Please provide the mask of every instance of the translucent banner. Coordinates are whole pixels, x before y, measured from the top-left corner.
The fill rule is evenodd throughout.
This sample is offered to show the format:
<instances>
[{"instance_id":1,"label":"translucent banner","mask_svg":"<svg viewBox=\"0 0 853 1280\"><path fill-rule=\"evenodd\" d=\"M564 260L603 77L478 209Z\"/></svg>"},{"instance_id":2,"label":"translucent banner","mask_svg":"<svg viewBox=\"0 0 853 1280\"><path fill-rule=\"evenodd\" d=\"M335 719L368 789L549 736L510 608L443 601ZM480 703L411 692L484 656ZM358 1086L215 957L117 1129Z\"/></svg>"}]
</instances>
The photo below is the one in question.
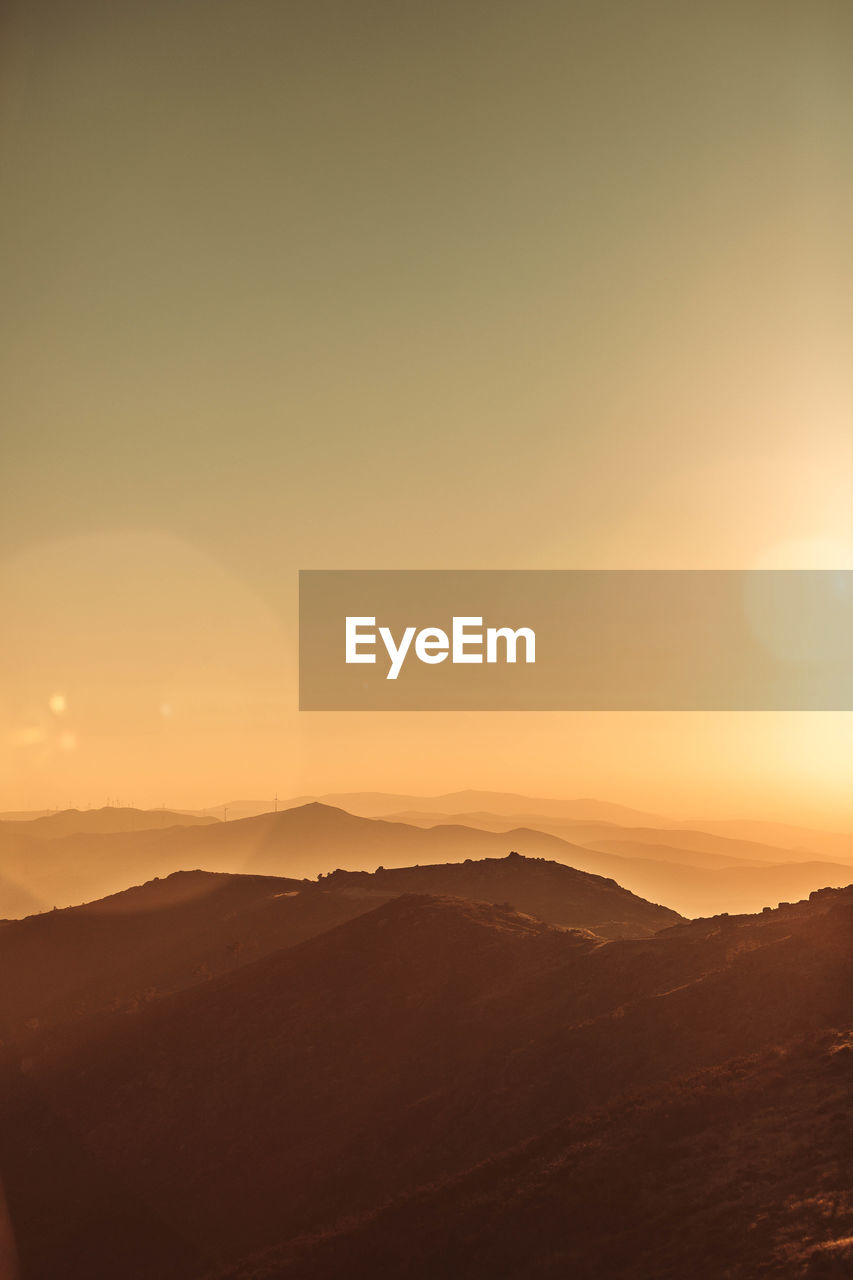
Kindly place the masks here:
<instances>
[{"instance_id":1,"label":"translucent banner","mask_svg":"<svg viewBox=\"0 0 853 1280\"><path fill-rule=\"evenodd\" d=\"M853 571L502 571L313 570L300 572L300 709L305 710L537 710L853 710Z\"/></svg>"}]
</instances>

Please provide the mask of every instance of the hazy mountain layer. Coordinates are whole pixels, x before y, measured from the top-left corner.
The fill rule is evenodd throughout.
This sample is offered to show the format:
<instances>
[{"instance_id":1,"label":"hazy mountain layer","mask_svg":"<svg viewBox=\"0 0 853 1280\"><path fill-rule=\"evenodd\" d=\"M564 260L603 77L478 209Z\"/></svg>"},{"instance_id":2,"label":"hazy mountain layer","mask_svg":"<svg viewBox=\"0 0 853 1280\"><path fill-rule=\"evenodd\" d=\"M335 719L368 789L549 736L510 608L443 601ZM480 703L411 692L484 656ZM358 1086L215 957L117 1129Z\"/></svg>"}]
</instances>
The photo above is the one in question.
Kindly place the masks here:
<instances>
[{"instance_id":1,"label":"hazy mountain layer","mask_svg":"<svg viewBox=\"0 0 853 1280\"><path fill-rule=\"evenodd\" d=\"M8 831L0 823L0 918L89 901L178 870L202 869L209 871L312 878L335 869L364 870L504 857L510 850L555 861L588 873L613 879L633 893L691 916L754 910L804 896L816 888L843 885L853 879L853 866L815 861L797 863L790 852L701 833L595 824L553 827L575 836L569 841L550 831L505 827L509 820L491 815L467 815L470 820L500 825L499 830L429 820L428 826L360 817L316 803L236 821L100 834L87 832L34 842L21 833L27 823ZM683 840L681 848L660 841Z\"/></svg>"},{"instance_id":2,"label":"hazy mountain layer","mask_svg":"<svg viewBox=\"0 0 853 1280\"><path fill-rule=\"evenodd\" d=\"M503 835L456 826L430 830L363 818L316 803L299 808L225 823L101 835L80 834L38 843L0 833L0 855L5 874L46 906L78 904L178 870L197 869L308 878L336 869L373 870L377 865L400 866L503 856L512 849L572 865L574 847L547 833L512 831Z\"/></svg>"},{"instance_id":3,"label":"hazy mountain layer","mask_svg":"<svg viewBox=\"0 0 853 1280\"><path fill-rule=\"evenodd\" d=\"M33 840L46 840L74 834L99 834L162 829L175 826L210 825L216 818L170 811L165 809L143 810L127 807L108 807L84 810L69 809L35 817L30 820L12 821L6 819L0 822L0 834L19 834Z\"/></svg>"}]
</instances>

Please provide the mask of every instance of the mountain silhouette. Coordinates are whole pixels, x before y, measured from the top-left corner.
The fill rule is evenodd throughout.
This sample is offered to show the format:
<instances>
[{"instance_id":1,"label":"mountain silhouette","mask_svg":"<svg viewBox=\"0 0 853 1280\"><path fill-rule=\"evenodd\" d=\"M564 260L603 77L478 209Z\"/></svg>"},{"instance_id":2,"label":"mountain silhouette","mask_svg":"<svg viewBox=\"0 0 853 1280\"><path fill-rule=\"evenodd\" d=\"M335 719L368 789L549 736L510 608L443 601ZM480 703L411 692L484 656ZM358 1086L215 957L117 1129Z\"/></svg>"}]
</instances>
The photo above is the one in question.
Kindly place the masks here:
<instances>
[{"instance_id":1,"label":"mountain silhouette","mask_svg":"<svg viewBox=\"0 0 853 1280\"><path fill-rule=\"evenodd\" d=\"M19 1036L27 1026L45 1026L109 1009L133 1010L161 996L240 967L272 951L291 946L404 893L428 892L493 902L507 901L549 922L607 937L643 937L679 921L677 913L635 897L614 883L558 864L515 855L503 859L362 873L338 871L315 882L278 877L183 871L82 906L52 911L0 926L0 1037Z\"/></svg>"},{"instance_id":2,"label":"mountain silhouette","mask_svg":"<svg viewBox=\"0 0 853 1280\"><path fill-rule=\"evenodd\" d=\"M72 905L120 891L129 885L180 870L198 869L305 878L313 878L334 869L371 870L378 865L400 866L503 856L511 849L573 865L574 854L589 861L595 856L542 832L515 830L500 834L453 825L429 829L364 818L314 802L298 808L233 821L183 827L102 834L83 833L33 843L17 833L0 837L0 846L8 874L37 900L50 907Z\"/></svg>"},{"instance_id":3,"label":"mountain silhouette","mask_svg":"<svg viewBox=\"0 0 853 1280\"><path fill-rule=\"evenodd\" d=\"M807 849L797 849L699 829L636 825L628 823L571 821L536 813L505 815L482 811L461 813L453 815L414 811L407 811L387 816L388 820L429 827L451 822L490 831L505 831L520 827L541 831L592 849L606 849L619 843L623 845L627 856L635 849L649 848L646 856L654 856L656 849L677 854L690 864L690 854L699 859L695 864L711 866L734 862L750 865L769 863L776 865L801 862L808 853ZM853 840L848 853L853 857ZM833 856L830 861L842 861Z\"/></svg>"},{"instance_id":4,"label":"mountain silhouette","mask_svg":"<svg viewBox=\"0 0 853 1280\"><path fill-rule=\"evenodd\" d=\"M591 822L610 822L626 825L669 825L668 821L660 816L619 804L585 798L570 800L533 798L519 794L487 791L464 790L432 796L421 796L376 792L353 792L297 797L286 803L293 807L317 802L367 817L386 817L405 810L427 812L454 818L458 815L478 810L517 817L524 814L537 813L557 819Z\"/></svg>"},{"instance_id":5,"label":"mountain silhouette","mask_svg":"<svg viewBox=\"0 0 853 1280\"><path fill-rule=\"evenodd\" d=\"M45 1026L109 1008L130 1010L164 994L201 981L336 923L335 904L328 901L312 929L313 913L302 906L296 923L290 895L300 888L300 881L188 871L83 906L57 910L0 925L0 1039L20 1035L26 1027Z\"/></svg>"},{"instance_id":6,"label":"mountain silhouette","mask_svg":"<svg viewBox=\"0 0 853 1280\"><path fill-rule=\"evenodd\" d=\"M9 885L0 884L0 917L15 917L32 910L83 903L175 871L195 869L312 879L333 869L356 870L501 858L511 849L610 879L640 897L662 903L687 915L707 915L722 911L752 911L829 886L840 887L853 879L853 868L838 863L790 861L796 854L700 833L676 833L662 829L554 824L554 831L507 826L507 820L485 815L499 830L438 821L423 825L364 818L314 802L300 807L233 821L100 833L84 832L33 841L20 831L34 822L6 831L0 824L0 854ZM661 838L685 840L683 849L659 843ZM575 834L573 841L561 837L556 831Z\"/></svg>"},{"instance_id":7,"label":"mountain silhouette","mask_svg":"<svg viewBox=\"0 0 853 1280\"><path fill-rule=\"evenodd\" d=\"M773 1202L774 1191L839 1187L841 1086L824 1093L829 1110L817 1117L822 1083L850 1057L843 1036L853 1021L852 889L817 893L808 901L755 915L679 922L651 937L610 941L549 925L509 906L420 893L398 896L316 936L127 1013L100 1014L33 1031L0 1055L5 1082L0 1120L5 1180L27 1274L35 1277L178 1276L192 1280L236 1267L240 1276L431 1276L446 1241L449 1274L467 1276L496 1255L495 1275L597 1274L627 1275L628 1252L639 1276L719 1276L730 1243L718 1242L736 1186L749 1206ZM97 1213L106 1180L117 1221L144 1210L145 1249L137 1257L134 1237ZM74 1175L72 1214L55 1178L39 1179L29 1157L35 1132L43 1163ZM785 1250L784 1217L778 1210L758 1231L767 1260ZM666 1216L688 1211L690 1194L712 1207L696 1233ZM813 1244L830 1249L839 1218L814 1211ZM806 1126L813 1118L829 1145L817 1153ZM414 1213L414 1253L404 1246ZM772 1152L789 1154L784 1175ZM788 1142L786 1116L799 1136Z\"/></svg>"},{"instance_id":8,"label":"mountain silhouette","mask_svg":"<svg viewBox=\"0 0 853 1280\"><path fill-rule=\"evenodd\" d=\"M677 922L678 913L649 902L623 889L614 881L544 859L529 859L512 851L505 859L468 859L464 862L377 870L374 874L338 870L324 879L324 884L339 891L363 891L393 894L428 893L492 902L502 901L541 920L570 928L587 929L607 938L648 936Z\"/></svg>"},{"instance_id":9,"label":"mountain silhouette","mask_svg":"<svg viewBox=\"0 0 853 1280\"><path fill-rule=\"evenodd\" d=\"M792 850L687 829L676 830L554 821L541 815L529 814L516 818L526 831L534 830L568 842L571 847L571 866L613 878L640 896L665 903L686 915L706 915L721 912L751 912L784 900L797 899L821 887L841 887L853 880L853 865L809 859ZM513 835L512 818L482 812L458 815L456 821L470 827ZM436 829L449 820L446 816L423 813L405 813L394 816L398 822Z\"/></svg>"},{"instance_id":10,"label":"mountain silhouette","mask_svg":"<svg viewBox=\"0 0 853 1280\"><path fill-rule=\"evenodd\" d=\"M62 810L28 820L0 820L0 833L19 834L33 840L53 839L74 834L98 834L162 829L175 826L191 826L208 825L218 820L213 817L199 816L161 809L143 810L127 807L106 806L98 809L79 810L75 809Z\"/></svg>"},{"instance_id":11,"label":"mountain silhouette","mask_svg":"<svg viewBox=\"0 0 853 1280\"><path fill-rule=\"evenodd\" d=\"M457 1280L540 1278L562 1275L628 1280L699 1278L818 1277L840 1280L853 1272L853 1217L847 1172L853 1158L853 1137L846 1120L853 1083L853 1026L808 1037L623 1097L610 1105L563 1124L463 1174L395 1199L386 1207L217 1271L209 1280L339 1280L387 1274L422 1280L445 1274Z\"/></svg>"}]
</instances>

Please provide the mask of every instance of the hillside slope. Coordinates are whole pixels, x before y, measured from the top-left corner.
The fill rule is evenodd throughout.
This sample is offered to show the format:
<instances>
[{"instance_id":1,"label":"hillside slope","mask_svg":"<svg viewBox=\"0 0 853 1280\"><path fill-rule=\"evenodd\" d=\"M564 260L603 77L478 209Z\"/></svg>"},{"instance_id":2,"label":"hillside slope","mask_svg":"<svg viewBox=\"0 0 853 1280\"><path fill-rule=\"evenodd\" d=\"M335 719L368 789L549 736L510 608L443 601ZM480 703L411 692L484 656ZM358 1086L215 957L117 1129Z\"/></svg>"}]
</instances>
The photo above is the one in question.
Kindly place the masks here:
<instances>
[{"instance_id":1,"label":"hillside slope","mask_svg":"<svg viewBox=\"0 0 853 1280\"><path fill-rule=\"evenodd\" d=\"M678 913L634 895L610 879L548 860L528 858L512 851L504 858L468 859L461 863L380 869L373 873L337 871L323 879L324 886L337 890L380 892L384 894L420 893L456 896L462 898L504 903L547 922L571 928L589 929L607 938L648 936L677 922Z\"/></svg>"},{"instance_id":2,"label":"hillside slope","mask_svg":"<svg viewBox=\"0 0 853 1280\"><path fill-rule=\"evenodd\" d=\"M558 864L515 857L369 873L338 872L314 882L277 877L182 871L88 904L0 924L0 1038L19 1038L28 1026L46 1026L110 1008L131 1010L160 997L240 967L271 952L306 940L404 893L429 892L512 904L551 923L591 930L603 937L644 937L678 921L678 914L635 897L612 882Z\"/></svg>"},{"instance_id":3,"label":"hillside slope","mask_svg":"<svg viewBox=\"0 0 853 1280\"><path fill-rule=\"evenodd\" d=\"M567 1275L597 1280L681 1280L687 1275L707 1280L756 1280L760 1277L844 1279L853 1272L853 1195L849 1175L853 1154L853 1133L847 1121L853 1082L853 1024L812 1038L796 1041L633 1095L546 1134L459 1177L399 1199L385 1209L218 1272L215 1280L344 1280L381 1275L420 1280L447 1274L457 1280L536 1280Z\"/></svg>"},{"instance_id":4,"label":"hillside slope","mask_svg":"<svg viewBox=\"0 0 853 1280\"><path fill-rule=\"evenodd\" d=\"M54 1132L67 1167L91 1165L119 1193L153 1214L163 1239L180 1238L185 1280L265 1250L287 1248L304 1233L328 1234L345 1215L370 1215L392 1199L470 1172L479 1163L615 1104L622 1094L676 1086L678 1079L852 1021L851 892L841 891L761 916L682 922L650 939L602 942L583 933L558 930L505 907L423 895L399 897L313 939L127 1015L85 1020L30 1040L4 1059L7 1083L1 1129L10 1202L33 1280L72 1275L62 1260L78 1249L89 1280L121 1274L131 1280L162 1272L137 1262L129 1240L118 1271L109 1222L111 1272L101 1260L85 1211L69 1218L27 1168L25 1153L34 1115L51 1115L42 1159L49 1161ZM595 1223L603 1242L610 1204L608 1184L591 1178L577 1221ZM636 1179L659 1169L653 1145L635 1160ZM543 1236L542 1247L566 1249L574 1234L563 1217L559 1242ZM607 1168L617 1169L631 1135L615 1140ZM88 1205L99 1198L81 1173L74 1191ZM535 1218L521 1239L527 1252L539 1250ZM596 1142L594 1116L585 1141ZM166 1244L165 1276L174 1255Z\"/></svg>"}]
</instances>

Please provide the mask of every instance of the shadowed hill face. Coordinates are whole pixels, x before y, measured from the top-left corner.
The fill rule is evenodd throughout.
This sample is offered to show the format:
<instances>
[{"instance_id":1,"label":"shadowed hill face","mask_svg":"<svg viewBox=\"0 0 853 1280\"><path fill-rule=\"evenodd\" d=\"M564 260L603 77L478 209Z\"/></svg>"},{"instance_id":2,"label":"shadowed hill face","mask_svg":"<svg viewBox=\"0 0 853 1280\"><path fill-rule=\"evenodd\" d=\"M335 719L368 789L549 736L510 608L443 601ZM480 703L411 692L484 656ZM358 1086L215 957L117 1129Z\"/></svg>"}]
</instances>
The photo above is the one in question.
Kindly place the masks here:
<instances>
[{"instance_id":1,"label":"shadowed hill face","mask_svg":"<svg viewBox=\"0 0 853 1280\"><path fill-rule=\"evenodd\" d=\"M645 1091L556 1129L516 1151L489 1161L468 1173L396 1201L389 1208L218 1272L212 1280L341 1280L381 1274L428 1280L441 1273L462 1280L605 1276L612 1280L658 1280L662 1277L746 1280L772 1276L843 1278L853 1272L853 1203L848 1174L853 1155L853 1135L847 1121L853 1081L853 1025Z\"/></svg>"},{"instance_id":2,"label":"shadowed hill face","mask_svg":"<svg viewBox=\"0 0 853 1280\"><path fill-rule=\"evenodd\" d=\"M337 871L324 879L324 884L336 890L374 889L382 892L451 894L464 898L506 903L548 922L572 928L586 928L608 938L647 936L678 921L678 914L637 897L610 880L542 859L530 859L513 852L501 859L468 860L463 863L376 870L373 875Z\"/></svg>"},{"instance_id":3,"label":"shadowed hill face","mask_svg":"<svg viewBox=\"0 0 853 1280\"><path fill-rule=\"evenodd\" d=\"M243 966L270 952L302 941L366 910L366 903L339 895L302 891L308 887L299 881L271 877L227 875L197 871L179 873L89 904L0 924L0 1039L21 1036L27 1027L46 1026L107 1009L134 1010L164 995Z\"/></svg>"},{"instance_id":4,"label":"shadowed hill face","mask_svg":"<svg viewBox=\"0 0 853 1280\"><path fill-rule=\"evenodd\" d=\"M323 1230L348 1213L368 1213L387 1198L454 1175L632 1090L660 1088L685 1074L851 1018L851 892L817 896L813 902L758 917L681 923L651 939L607 943L558 930L502 907L424 896L400 897L303 944L156 1003L133 1017L110 1017L33 1039L26 1049L26 1072L11 1079L3 1141L17 1151L16 1115L38 1096L60 1121L85 1136L86 1150L154 1212L163 1227L206 1249L209 1267L274 1245L304 1231ZM13 1161L9 1184L33 1223L57 1218L35 1188L16 1181ZM129 1254L120 1274L142 1278ZM87 1275L107 1278L95 1260Z\"/></svg>"},{"instance_id":5,"label":"shadowed hill face","mask_svg":"<svg viewBox=\"0 0 853 1280\"><path fill-rule=\"evenodd\" d=\"M630 895L613 883L562 866L515 856L462 865L426 866L373 874L337 872L315 883L283 878L202 872L180 872L81 907L70 908L0 925L0 1037L20 1034L29 1024L47 1025L104 1009L134 1009L156 998L242 966L270 952L303 941L396 896L413 892L443 893L495 902L508 902L548 922L591 930L605 937L644 936L680 920L676 914Z\"/></svg>"},{"instance_id":6,"label":"shadowed hill face","mask_svg":"<svg viewBox=\"0 0 853 1280\"><path fill-rule=\"evenodd\" d=\"M375 1125L387 1144L400 1110L424 1098L426 1115L415 1112L406 1123L414 1146L401 1167L423 1160L422 1125L434 1108L426 1099L438 1089L454 1093L453 1078L465 1062L476 1071L510 991L514 1005L532 975L588 943L511 912L477 904L403 897L297 948L271 956L237 973L157 1003L133 1018L111 1018L91 1028L83 1024L43 1043L45 1059L33 1043L26 1080L87 1137L86 1144L109 1169L113 1158L98 1136L102 1119L111 1131L154 1191L157 1216L197 1240L221 1235L208 1221L211 1193L223 1207L224 1237L249 1238L286 1216L296 1222L322 1187L320 1202L342 1207L351 1188L355 1166L369 1152ZM160 1143L167 1130L182 1136L174 1157L160 1164ZM173 1168L177 1193L175 1216L160 1196L172 1182ZM366 1179L375 1190L390 1172L382 1161ZM121 1136L113 1123L122 1113L130 1123ZM247 1198L239 1185L250 1175L253 1193Z\"/></svg>"}]
</instances>

